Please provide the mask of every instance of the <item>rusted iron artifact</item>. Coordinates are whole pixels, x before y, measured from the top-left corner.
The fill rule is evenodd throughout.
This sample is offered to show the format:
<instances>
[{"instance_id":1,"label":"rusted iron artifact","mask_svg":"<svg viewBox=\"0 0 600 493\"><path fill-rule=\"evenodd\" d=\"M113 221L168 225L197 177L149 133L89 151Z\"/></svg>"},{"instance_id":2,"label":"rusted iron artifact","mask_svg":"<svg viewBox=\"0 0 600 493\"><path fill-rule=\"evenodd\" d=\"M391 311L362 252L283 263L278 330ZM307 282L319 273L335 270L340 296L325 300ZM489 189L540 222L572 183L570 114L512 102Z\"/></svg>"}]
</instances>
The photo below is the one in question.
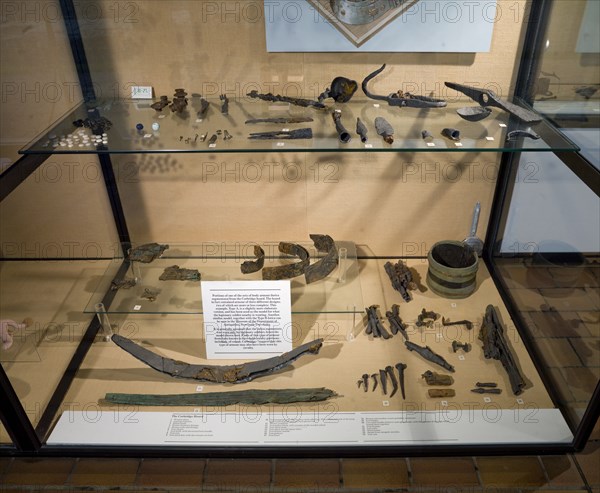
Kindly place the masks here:
<instances>
[{"instance_id":1,"label":"rusted iron artifact","mask_svg":"<svg viewBox=\"0 0 600 493\"><path fill-rule=\"evenodd\" d=\"M379 313L379 305L372 305L366 309L367 318L367 322L366 333L376 338L381 337L384 339L388 339L391 337L383 325L381 317Z\"/></svg>"},{"instance_id":2,"label":"rusted iron artifact","mask_svg":"<svg viewBox=\"0 0 600 493\"><path fill-rule=\"evenodd\" d=\"M351 100L351 99L359 87L356 81L343 77L336 77L328 88L318 97L318 101L322 102L326 99L331 98L338 103L345 103Z\"/></svg>"},{"instance_id":3,"label":"rusted iron artifact","mask_svg":"<svg viewBox=\"0 0 600 493\"><path fill-rule=\"evenodd\" d=\"M164 272L160 275L159 280L162 281L190 281L199 282L201 279L201 275L198 270L192 269L180 268L177 264L169 267L165 268Z\"/></svg>"},{"instance_id":4,"label":"rusted iron artifact","mask_svg":"<svg viewBox=\"0 0 600 493\"><path fill-rule=\"evenodd\" d=\"M388 262L383 266L390 279L393 288L400 293L405 302L410 302L412 299L412 294L409 292L416 290L417 286L413 279L413 274L406 264L402 260L398 260L398 262L394 264Z\"/></svg>"},{"instance_id":5,"label":"rusted iron artifact","mask_svg":"<svg viewBox=\"0 0 600 493\"><path fill-rule=\"evenodd\" d=\"M315 121L310 117L282 117L280 118L272 118L250 119L245 121L245 124L288 124L307 123Z\"/></svg>"},{"instance_id":6,"label":"rusted iron artifact","mask_svg":"<svg viewBox=\"0 0 600 493\"><path fill-rule=\"evenodd\" d=\"M414 351L416 352L425 359L442 367L448 371L455 372L454 367L447 362L442 356L437 354L427 346L423 347L413 343L409 341L405 341L405 345L409 351Z\"/></svg>"},{"instance_id":7,"label":"rusted iron artifact","mask_svg":"<svg viewBox=\"0 0 600 493\"><path fill-rule=\"evenodd\" d=\"M523 121L527 123L537 123L542 121L542 118L534 112L521 107L517 105L503 100L496 95L493 91L485 89L477 88L450 82L445 82L446 86L464 94L474 100L482 107L496 107L504 110Z\"/></svg>"},{"instance_id":8,"label":"rusted iron artifact","mask_svg":"<svg viewBox=\"0 0 600 493\"><path fill-rule=\"evenodd\" d=\"M265 267L262 271L263 280L276 280L289 279L303 275L310 262L310 256L308 251L300 245L286 242L279 242L279 251L287 255L291 255L300 258L300 262L276 267Z\"/></svg>"},{"instance_id":9,"label":"rusted iron artifact","mask_svg":"<svg viewBox=\"0 0 600 493\"><path fill-rule=\"evenodd\" d=\"M499 385L497 383L491 382L478 382L474 385L477 387L486 388L495 388Z\"/></svg>"},{"instance_id":10,"label":"rusted iron artifact","mask_svg":"<svg viewBox=\"0 0 600 493\"><path fill-rule=\"evenodd\" d=\"M133 406L196 406L217 407L228 406L237 404L248 405L277 404L289 404L299 402L321 402L338 395L335 391L325 388L303 388L299 389L270 389L266 390L258 389L239 391L211 392L188 394L163 395L107 393L104 399L105 403Z\"/></svg>"},{"instance_id":11,"label":"rusted iron artifact","mask_svg":"<svg viewBox=\"0 0 600 493\"><path fill-rule=\"evenodd\" d=\"M319 109L325 109L326 107L323 103L316 101L298 98L296 98L278 95L273 95L272 93L262 94L258 93L258 91L254 90L247 94L247 96L254 99L258 99L269 102L282 102L303 107L311 107Z\"/></svg>"},{"instance_id":12,"label":"rusted iron artifact","mask_svg":"<svg viewBox=\"0 0 600 493\"><path fill-rule=\"evenodd\" d=\"M300 357L306 354L318 354L323 344L323 339L318 339L305 344L279 356L250 362L242 364L221 366L210 365L192 364L163 357L143 347L124 337L114 334L111 340L125 351L152 368L158 371L174 377L219 383L243 383L278 371L290 365Z\"/></svg>"},{"instance_id":13,"label":"rusted iron artifact","mask_svg":"<svg viewBox=\"0 0 600 493\"><path fill-rule=\"evenodd\" d=\"M205 98L201 97L200 98L200 108L197 113L197 118L200 119L204 119L207 113L210 106L210 104Z\"/></svg>"},{"instance_id":14,"label":"rusted iron artifact","mask_svg":"<svg viewBox=\"0 0 600 493\"><path fill-rule=\"evenodd\" d=\"M143 294L142 292L141 298L149 301L152 302L156 301L157 298L160 293L160 290L152 288L145 288Z\"/></svg>"},{"instance_id":15,"label":"rusted iron artifact","mask_svg":"<svg viewBox=\"0 0 600 493\"><path fill-rule=\"evenodd\" d=\"M373 383L372 392L373 390L374 392L378 385L378 379L377 381L378 374L376 373L372 374L371 375L372 380L373 378Z\"/></svg>"},{"instance_id":16,"label":"rusted iron artifact","mask_svg":"<svg viewBox=\"0 0 600 493\"><path fill-rule=\"evenodd\" d=\"M251 133L249 137L250 140L288 140L313 139L313 133L311 128L304 128L302 129L279 131L265 132Z\"/></svg>"},{"instance_id":17,"label":"rusted iron artifact","mask_svg":"<svg viewBox=\"0 0 600 493\"><path fill-rule=\"evenodd\" d=\"M405 340L409 340L406 330L406 324L404 324L399 314L399 305L395 304L392 307L392 311L387 311L386 316L390 325L392 334L395 335L399 332L401 333Z\"/></svg>"},{"instance_id":18,"label":"rusted iron artifact","mask_svg":"<svg viewBox=\"0 0 600 493\"><path fill-rule=\"evenodd\" d=\"M491 113L491 109L486 107L480 106L474 107L466 107L456 110L457 114L463 119L467 121L473 122L477 122L482 120L488 117Z\"/></svg>"},{"instance_id":19,"label":"rusted iron artifact","mask_svg":"<svg viewBox=\"0 0 600 493\"><path fill-rule=\"evenodd\" d=\"M184 89L176 89L174 94L172 103L169 107L173 113L182 114L188 106L188 99L186 98L187 94Z\"/></svg>"},{"instance_id":20,"label":"rusted iron artifact","mask_svg":"<svg viewBox=\"0 0 600 493\"><path fill-rule=\"evenodd\" d=\"M454 381L453 377L449 375L445 375L436 373L429 370L422 374L422 378L424 378L428 386L449 386L453 385Z\"/></svg>"},{"instance_id":21,"label":"rusted iron artifact","mask_svg":"<svg viewBox=\"0 0 600 493\"><path fill-rule=\"evenodd\" d=\"M254 247L254 255L257 259L254 261L244 261L241 265L241 272L244 274L249 274L257 272L261 270L264 266L265 254L264 250L260 246L256 245Z\"/></svg>"},{"instance_id":22,"label":"rusted iron artifact","mask_svg":"<svg viewBox=\"0 0 600 493\"><path fill-rule=\"evenodd\" d=\"M464 325L467 329L468 330L472 330L473 326L472 322L468 320L462 320L460 321L452 322L444 317L442 317L442 325L445 326L453 326Z\"/></svg>"},{"instance_id":23,"label":"rusted iron artifact","mask_svg":"<svg viewBox=\"0 0 600 493\"><path fill-rule=\"evenodd\" d=\"M390 395L390 398L394 396L397 391L399 387L397 378L396 377L394 372L394 368L391 366L386 366L385 371L389 376L390 380L392 383L392 391Z\"/></svg>"},{"instance_id":24,"label":"rusted iron artifact","mask_svg":"<svg viewBox=\"0 0 600 493\"><path fill-rule=\"evenodd\" d=\"M434 322L439 319L440 315L433 311L427 311L424 307L419 315L417 322L414 324L418 327L432 327Z\"/></svg>"},{"instance_id":25,"label":"rusted iron artifact","mask_svg":"<svg viewBox=\"0 0 600 493\"><path fill-rule=\"evenodd\" d=\"M79 128L84 127L90 129L94 135L101 135L111 129L113 124L108 118L104 117L99 117L93 118L80 119L73 122L74 126Z\"/></svg>"},{"instance_id":26,"label":"rusted iron artifact","mask_svg":"<svg viewBox=\"0 0 600 493\"><path fill-rule=\"evenodd\" d=\"M394 136L394 130L390 123L382 117L377 117L375 120L375 125L377 134L381 136L385 142L391 145L394 141L393 134Z\"/></svg>"},{"instance_id":27,"label":"rusted iron artifact","mask_svg":"<svg viewBox=\"0 0 600 493\"><path fill-rule=\"evenodd\" d=\"M530 128L526 129L521 129L512 131L507 134L506 140L509 141L515 140L521 137L530 138L533 140L539 140L541 137Z\"/></svg>"},{"instance_id":28,"label":"rusted iron artifact","mask_svg":"<svg viewBox=\"0 0 600 493\"><path fill-rule=\"evenodd\" d=\"M341 120L341 111L333 111L332 116L340 142L347 143L351 141L351 137L350 133L344 126Z\"/></svg>"},{"instance_id":29,"label":"rusted iron artifact","mask_svg":"<svg viewBox=\"0 0 600 493\"><path fill-rule=\"evenodd\" d=\"M315 234L311 234L310 237L313 241L314 245L318 252L324 252L326 255L313 264L306 267L305 272L305 277L307 284L310 284L326 278L337 266L339 261L339 256L337 248L333 239L329 235Z\"/></svg>"},{"instance_id":30,"label":"rusted iron artifact","mask_svg":"<svg viewBox=\"0 0 600 493\"><path fill-rule=\"evenodd\" d=\"M364 392L368 392L368 388L369 376L368 374L363 374L360 380L357 381L359 389L362 385L364 389Z\"/></svg>"},{"instance_id":31,"label":"rusted iron artifact","mask_svg":"<svg viewBox=\"0 0 600 493\"><path fill-rule=\"evenodd\" d=\"M135 286L137 283L136 279L132 278L124 278L122 279L113 279L111 283L111 288L110 286L111 291L116 291L120 289L129 289Z\"/></svg>"},{"instance_id":32,"label":"rusted iron artifact","mask_svg":"<svg viewBox=\"0 0 600 493\"><path fill-rule=\"evenodd\" d=\"M455 353L460 349L461 349L466 353L470 352L472 348L470 343L461 343L458 341L454 340L452 343L452 348L454 353Z\"/></svg>"},{"instance_id":33,"label":"rusted iron artifact","mask_svg":"<svg viewBox=\"0 0 600 493\"><path fill-rule=\"evenodd\" d=\"M471 389L471 392L479 394L494 394L498 395L502 393L502 390L497 388L474 388L476 389Z\"/></svg>"},{"instance_id":34,"label":"rusted iron artifact","mask_svg":"<svg viewBox=\"0 0 600 493\"><path fill-rule=\"evenodd\" d=\"M442 131L442 135L447 138L453 141L459 141L460 139L460 131L456 129L452 128L444 128Z\"/></svg>"},{"instance_id":35,"label":"rusted iron artifact","mask_svg":"<svg viewBox=\"0 0 600 493\"><path fill-rule=\"evenodd\" d=\"M384 395L387 395L387 372L384 370L380 369L379 372L380 379L381 383L382 391Z\"/></svg>"},{"instance_id":36,"label":"rusted iron artifact","mask_svg":"<svg viewBox=\"0 0 600 493\"><path fill-rule=\"evenodd\" d=\"M521 394L526 384L524 378L519 369L516 361L509 346L504 334L505 330L501 323L494 305L488 305L486 311L480 331L479 338L483 343L484 355L486 359L492 359L499 360L507 372L513 393L517 395Z\"/></svg>"},{"instance_id":37,"label":"rusted iron artifact","mask_svg":"<svg viewBox=\"0 0 600 493\"><path fill-rule=\"evenodd\" d=\"M135 261L143 263L151 263L156 259L161 257L164 252L169 248L169 245L164 245L156 243L150 243L148 244L144 244L130 250L128 256L128 260Z\"/></svg>"},{"instance_id":38,"label":"rusted iron artifact","mask_svg":"<svg viewBox=\"0 0 600 493\"><path fill-rule=\"evenodd\" d=\"M401 362L397 364L396 363L395 367L398 371L399 375L399 380L402 397L404 401L406 399L405 390L405 375L404 375L406 368L407 370L407 365Z\"/></svg>"},{"instance_id":39,"label":"rusted iron artifact","mask_svg":"<svg viewBox=\"0 0 600 493\"><path fill-rule=\"evenodd\" d=\"M455 397L456 394L454 389L429 389L428 392L429 397L434 398L446 398Z\"/></svg>"},{"instance_id":40,"label":"rusted iron artifact","mask_svg":"<svg viewBox=\"0 0 600 493\"><path fill-rule=\"evenodd\" d=\"M378 75L387 67L385 63L381 68L376 70L365 78L362 83L362 89L366 96L372 99L386 101L390 106L395 107L429 108L442 108L447 106L447 102L443 100L425 96L415 95L407 92L399 91L386 96L373 94L368 90L368 83Z\"/></svg>"},{"instance_id":41,"label":"rusted iron artifact","mask_svg":"<svg viewBox=\"0 0 600 493\"><path fill-rule=\"evenodd\" d=\"M356 132L360 137L362 143L366 143L368 140L368 130L366 126L360 119L361 118L357 118Z\"/></svg>"},{"instance_id":42,"label":"rusted iron artifact","mask_svg":"<svg viewBox=\"0 0 600 493\"><path fill-rule=\"evenodd\" d=\"M229 99L226 94L221 94L219 98L220 98L221 102L221 112L224 116L229 114Z\"/></svg>"},{"instance_id":43,"label":"rusted iron artifact","mask_svg":"<svg viewBox=\"0 0 600 493\"><path fill-rule=\"evenodd\" d=\"M157 111L158 112L162 112L163 109L168 106L171 102L168 97L168 96L164 95L162 96L161 96L159 101L156 102L151 105L151 108Z\"/></svg>"}]
</instances>

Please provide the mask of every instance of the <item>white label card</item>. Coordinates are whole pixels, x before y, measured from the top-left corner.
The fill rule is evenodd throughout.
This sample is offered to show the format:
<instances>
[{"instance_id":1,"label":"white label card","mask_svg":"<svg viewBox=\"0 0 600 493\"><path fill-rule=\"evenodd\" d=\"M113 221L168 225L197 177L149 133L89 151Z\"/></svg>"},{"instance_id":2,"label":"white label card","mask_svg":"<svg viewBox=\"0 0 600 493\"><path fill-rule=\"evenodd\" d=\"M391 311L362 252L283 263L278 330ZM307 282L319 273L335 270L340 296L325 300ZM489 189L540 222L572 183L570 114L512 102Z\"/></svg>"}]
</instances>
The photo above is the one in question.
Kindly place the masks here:
<instances>
[{"instance_id":1,"label":"white label card","mask_svg":"<svg viewBox=\"0 0 600 493\"><path fill-rule=\"evenodd\" d=\"M290 281L213 281L202 283L202 293L207 359L266 359L292 350L292 330Z\"/></svg>"},{"instance_id":2,"label":"white label card","mask_svg":"<svg viewBox=\"0 0 600 493\"><path fill-rule=\"evenodd\" d=\"M132 86L131 91L131 95L132 99L153 99L153 91L152 86Z\"/></svg>"}]
</instances>

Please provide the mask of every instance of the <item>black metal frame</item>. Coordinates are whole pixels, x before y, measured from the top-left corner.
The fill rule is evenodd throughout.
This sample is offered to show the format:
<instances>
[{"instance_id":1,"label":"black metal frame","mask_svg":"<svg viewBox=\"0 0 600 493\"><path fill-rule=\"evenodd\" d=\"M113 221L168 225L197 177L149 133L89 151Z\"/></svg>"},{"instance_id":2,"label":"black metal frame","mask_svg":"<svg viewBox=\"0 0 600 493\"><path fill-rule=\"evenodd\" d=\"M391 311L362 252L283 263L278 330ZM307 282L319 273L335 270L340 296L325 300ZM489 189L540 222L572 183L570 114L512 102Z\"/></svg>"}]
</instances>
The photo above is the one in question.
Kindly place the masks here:
<instances>
[{"instance_id":1,"label":"black metal frame","mask_svg":"<svg viewBox=\"0 0 600 493\"><path fill-rule=\"evenodd\" d=\"M555 444L540 445L533 444L474 446L450 446L446 445L399 447L367 447L340 449L336 447L311 447L299 449L282 447L238 448L221 447L211 448L183 447L59 447L43 445L64 398L100 327L95 317L89 325L36 428L32 426L6 374L0 364L0 389L4 397L4 404L0 408L0 417L17 448L0 450L15 455L98 457L299 457L364 457L409 455L416 456L527 454L559 454L581 449L589 437L600 414L600 382L596 388L585 414L576 430L574 439L571 445ZM518 327L526 327L494 263L494 254L498 252L502 234L505 229L508 210L512 197L521 153L503 153L485 244L484 260L511 316ZM532 102L535 76L538 72L553 0L538 0L533 3L517 80L516 95L527 101ZM95 93L73 0L59 0L85 102L95 102ZM118 235L124 251L132 246L110 156L106 154L98 154L99 159ZM41 165L50 155L26 155L0 176L0 201L4 199ZM557 156L598 195L600 195L600 173L578 153L556 152ZM546 380L545 372L541 370L541 360L525 331L519 331L554 401L558 406L559 400ZM109 291L102 301L108 308L114 297L114 293ZM119 273L124 274L130 266L125 260L120 267Z\"/></svg>"}]
</instances>

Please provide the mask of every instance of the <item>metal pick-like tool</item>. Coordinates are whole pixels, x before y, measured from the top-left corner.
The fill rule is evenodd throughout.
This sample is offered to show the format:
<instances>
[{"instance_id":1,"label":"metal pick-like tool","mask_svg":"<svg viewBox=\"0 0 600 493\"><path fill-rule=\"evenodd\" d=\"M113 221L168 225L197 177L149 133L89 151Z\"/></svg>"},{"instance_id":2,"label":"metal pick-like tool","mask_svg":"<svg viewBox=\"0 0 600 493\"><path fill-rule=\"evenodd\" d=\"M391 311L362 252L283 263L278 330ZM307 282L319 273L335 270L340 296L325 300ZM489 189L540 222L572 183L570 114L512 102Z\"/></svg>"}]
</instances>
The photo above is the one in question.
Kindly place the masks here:
<instances>
[{"instance_id":1,"label":"metal pick-like tool","mask_svg":"<svg viewBox=\"0 0 600 493\"><path fill-rule=\"evenodd\" d=\"M470 234L463 242L471 247L476 252L478 256L481 256L483 249L483 241L476 236L479 220L481 208L480 202L477 202L474 211Z\"/></svg>"}]
</instances>

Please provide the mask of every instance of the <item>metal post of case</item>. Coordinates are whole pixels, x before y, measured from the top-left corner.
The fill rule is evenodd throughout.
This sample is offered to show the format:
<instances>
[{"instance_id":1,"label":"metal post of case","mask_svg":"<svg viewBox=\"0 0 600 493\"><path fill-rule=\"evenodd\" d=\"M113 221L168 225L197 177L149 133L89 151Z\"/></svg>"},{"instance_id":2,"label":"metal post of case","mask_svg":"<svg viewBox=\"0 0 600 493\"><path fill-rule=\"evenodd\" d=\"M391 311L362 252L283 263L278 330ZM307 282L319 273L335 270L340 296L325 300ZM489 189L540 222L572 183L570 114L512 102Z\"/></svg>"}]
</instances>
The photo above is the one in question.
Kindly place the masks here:
<instances>
[{"instance_id":1,"label":"metal post of case","mask_svg":"<svg viewBox=\"0 0 600 493\"><path fill-rule=\"evenodd\" d=\"M0 419L17 449L24 452L35 452L40 449L41 443L20 401L11 384L9 378L0 364L0 389L2 397L2 404L0 407Z\"/></svg>"},{"instance_id":2,"label":"metal post of case","mask_svg":"<svg viewBox=\"0 0 600 493\"><path fill-rule=\"evenodd\" d=\"M104 305L103 303L97 303L95 306L95 310L104 335L104 340L109 341L114 333Z\"/></svg>"}]
</instances>

